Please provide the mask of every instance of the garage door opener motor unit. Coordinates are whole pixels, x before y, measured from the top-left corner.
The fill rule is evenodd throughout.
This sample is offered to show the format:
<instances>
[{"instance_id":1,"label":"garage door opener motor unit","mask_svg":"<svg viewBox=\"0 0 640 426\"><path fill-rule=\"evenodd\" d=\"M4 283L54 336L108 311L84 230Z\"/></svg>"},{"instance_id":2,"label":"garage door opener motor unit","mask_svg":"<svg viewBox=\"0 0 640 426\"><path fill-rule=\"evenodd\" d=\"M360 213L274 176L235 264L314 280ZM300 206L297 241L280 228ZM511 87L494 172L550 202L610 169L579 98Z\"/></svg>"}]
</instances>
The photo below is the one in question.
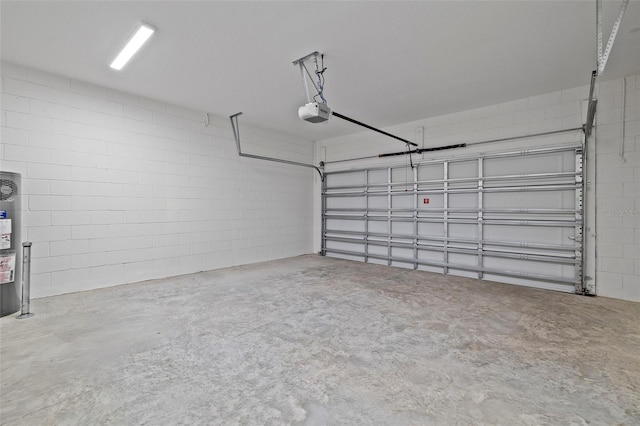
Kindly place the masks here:
<instances>
[{"instance_id":1,"label":"garage door opener motor unit","mask_svg":"<svg viewBox=\"0 0 640 426\"><path fill-rule=\"evenodd\" d=\"M315 51L297 60L293 61L294 67L298 65L307 100L307 103L298 109L298 115L300 119L313 123L320 123L328 121L332 115L333 116L374 131L384 135L401 141L410 146L417 147L417 144L408 140L389 133L339 113L331 110L327 104L327 100L324 96L324 74L327 69L324 65L324 55ZM310 59L313 59L314 67L315 81L304 62ZM312 98L309 89L308 81L311 81L316 93ZM318 56L320 56L320 64L318 61Z\"/></svg>"}]
</instances>

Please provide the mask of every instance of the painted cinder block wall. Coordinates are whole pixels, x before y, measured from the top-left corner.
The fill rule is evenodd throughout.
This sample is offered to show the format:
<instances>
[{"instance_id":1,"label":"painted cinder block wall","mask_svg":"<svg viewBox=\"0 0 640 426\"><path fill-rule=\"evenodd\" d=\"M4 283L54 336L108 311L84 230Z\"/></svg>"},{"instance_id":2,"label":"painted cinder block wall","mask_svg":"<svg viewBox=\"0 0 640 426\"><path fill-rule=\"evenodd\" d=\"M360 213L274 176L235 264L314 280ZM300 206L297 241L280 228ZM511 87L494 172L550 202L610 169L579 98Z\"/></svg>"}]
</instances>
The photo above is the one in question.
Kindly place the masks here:
<instances>
[{"instance_id":1,"label":"painted cinder block wall","mask_svg":"<svg viewBox=\"0 0 640 426\"><path fill-rule=\"evenodd\" d=\"M238 158L227 117L212 117L208 127L202 113L14 65L2 63L0 114L1 124L0 169L23 174L24 237L34 242L33 295L37 297L302 254L319 250L319 181L312 171ZM587 165L591 184L586 193L592 213L587 216L589 259L585 270L594 280L598 295L640 301L640 75L599 82L596 139L590 139ZM584 86L399 125L386 129L409 139L422 138L427 147L580 126L584 120L588 87ZM343 159L399 150L402 144L367 133L317 142L313 154L309 142L243 126L243 144L248 152L306 162ZM527 147L528 140L502 147Z\"/></svg>"},{"instance_id":2,"label":"painted cinder block wall","mask_svg":"<svg viewBox=\"0 0 640 426\"><path fill-rule=\"evenodd\" d=\"M595 176L597 200L596 205L596 237L597 263L596 281L600 295L636 301L640 301L640 75L636 75L604 82L599 85L595 143L591 145L595 152Z\"/></svg>"},{"instance_id":3,"label":"painted cinder block wall","mask_svg":"<svg viewBox=\"0 0 640 426\"><path fill-rule=\"evenodd\" d=\"M595 136L589 139L586 165L589 183L585 191L587 206L586 219L586 244L587 260L585 270L598 295L636 301L640 301L640 75L598 83L596 90L598 101ZM585 122L589 86L573 88L393 126L385 130L426 147L465 143L579 127ZM315 161L333 161L377 155L383 153L403 151L403 143L371 132L363 132L349 136L318 141L315 145ZM473 153L551 146L582 140L582 131L552 136L476 146L460 150L423 154L423 158L445 158ZM327 165L327 171L375 165L398 164L400 156L381 159L371 159ZM320 191L316 188L316 204L315 228L320 229L319 203ZM624 123L624 159L619 155ZM318 232L314 241L315 250L321 249L320 236Z\"/></svg>"},{"instance_id":4,"label":"painted cinder block wall","mask_svg":"<svg viewBox=\"0 0 640 426\"><path fill-rule=\"evenodd\" d=\"M238 157L229 120L225 117L210 117L210 125L205 125L206 114L3 62L1 69L2 80L0 161L2 170L21 173L23 185L23 239L32 241L32 296L40 297L299 255L311 252L313 236L313 186L319 184L312 170ZM242 124L243 151L304 162L313 161L313 147L311 142L246 126Z\"/></svg>"}]
</instances>

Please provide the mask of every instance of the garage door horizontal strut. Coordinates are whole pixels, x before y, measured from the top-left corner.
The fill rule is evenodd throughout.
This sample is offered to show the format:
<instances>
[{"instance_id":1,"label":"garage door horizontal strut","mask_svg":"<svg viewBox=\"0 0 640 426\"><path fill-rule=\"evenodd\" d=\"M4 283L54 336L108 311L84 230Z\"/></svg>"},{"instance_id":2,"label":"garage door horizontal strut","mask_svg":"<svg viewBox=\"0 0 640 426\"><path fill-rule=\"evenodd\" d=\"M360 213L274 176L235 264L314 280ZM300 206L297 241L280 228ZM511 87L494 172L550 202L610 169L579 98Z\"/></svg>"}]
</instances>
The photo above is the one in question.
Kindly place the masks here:
<instances>
[{"instance_id":1,"label":"garage door horizontal strut","mask_svg":"<svg viewBox=\"0 0 640 426\"><path fill-rule=\"evenodd\" d=\"M324 180L324 175L320 168L314 165L282 159L251 154L243 153L241 149L241 146L239 130L238 117L243 113L239 112L230 116L230 120L231 122L238 153L239 156L261 160L269 161L310 168L314 169L319 173L321 180Z\"/></svg>"}]
</instances>

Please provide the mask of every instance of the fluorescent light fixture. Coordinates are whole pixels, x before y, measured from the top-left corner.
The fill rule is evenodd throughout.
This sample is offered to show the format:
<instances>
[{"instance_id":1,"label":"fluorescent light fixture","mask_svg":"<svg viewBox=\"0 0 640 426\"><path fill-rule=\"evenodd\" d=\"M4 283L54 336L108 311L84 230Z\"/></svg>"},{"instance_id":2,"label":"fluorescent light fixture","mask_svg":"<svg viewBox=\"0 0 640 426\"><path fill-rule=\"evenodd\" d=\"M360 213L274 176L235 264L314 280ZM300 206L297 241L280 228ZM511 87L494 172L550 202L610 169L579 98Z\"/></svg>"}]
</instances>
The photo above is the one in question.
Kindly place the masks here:
<instances>
[{"instance_id":1,"label":"fluorescent light fixture","mask_svg":"<svg viewBox=\"0 0 640 426\"><path fill-rule=\"evenodd\" d=\"M133 36L111 64L110 67L117 70L121 70L124 66L149 38L154 33L155 29L146 24L142 24Z\"/></svg>"}]
</instances>

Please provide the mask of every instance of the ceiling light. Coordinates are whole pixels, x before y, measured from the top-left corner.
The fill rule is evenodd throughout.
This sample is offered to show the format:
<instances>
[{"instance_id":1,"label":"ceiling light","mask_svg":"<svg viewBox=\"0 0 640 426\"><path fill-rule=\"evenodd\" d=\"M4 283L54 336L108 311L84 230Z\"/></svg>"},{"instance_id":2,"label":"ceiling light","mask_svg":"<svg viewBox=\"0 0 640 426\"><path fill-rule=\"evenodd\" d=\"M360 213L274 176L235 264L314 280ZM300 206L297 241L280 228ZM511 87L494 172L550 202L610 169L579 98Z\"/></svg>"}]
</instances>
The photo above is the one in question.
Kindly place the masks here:
<instances>
[{"instance_id":1,"label":"ceiling light","mask_svg":"<svg viewBox=\"0 0 640 426\"><path fill-rule=\"evenodd\" d=\"M124 66L131 58L142 46L154 32L156 30L147 24L142 24L133 36L111 64L110 67L117 70L121 70Z\"/></svg>"}]
</instances>

